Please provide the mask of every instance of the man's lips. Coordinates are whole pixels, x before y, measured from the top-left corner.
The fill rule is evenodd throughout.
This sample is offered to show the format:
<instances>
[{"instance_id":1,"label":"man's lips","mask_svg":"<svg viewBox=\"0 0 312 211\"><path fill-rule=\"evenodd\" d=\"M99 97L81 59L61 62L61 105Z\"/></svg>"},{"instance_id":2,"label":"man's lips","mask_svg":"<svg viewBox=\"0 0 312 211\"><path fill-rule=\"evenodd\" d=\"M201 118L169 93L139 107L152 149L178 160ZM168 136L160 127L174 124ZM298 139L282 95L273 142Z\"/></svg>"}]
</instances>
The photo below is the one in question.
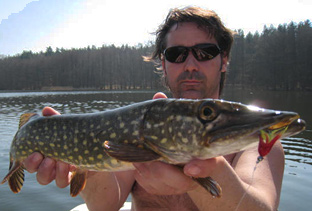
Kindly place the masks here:
<instances>
[{"instance_id":1,"label":"man's lips","mask_svg":"<svg viewBox=\"0 0 312 211\"><path fill-rule=\"evenodd\" d=\"M179 84L186 85L194 85L192 86L196 85L199 85L201 82L197 80L184 80L179 82L181 83Z\"/></svg>"}]
</instances>

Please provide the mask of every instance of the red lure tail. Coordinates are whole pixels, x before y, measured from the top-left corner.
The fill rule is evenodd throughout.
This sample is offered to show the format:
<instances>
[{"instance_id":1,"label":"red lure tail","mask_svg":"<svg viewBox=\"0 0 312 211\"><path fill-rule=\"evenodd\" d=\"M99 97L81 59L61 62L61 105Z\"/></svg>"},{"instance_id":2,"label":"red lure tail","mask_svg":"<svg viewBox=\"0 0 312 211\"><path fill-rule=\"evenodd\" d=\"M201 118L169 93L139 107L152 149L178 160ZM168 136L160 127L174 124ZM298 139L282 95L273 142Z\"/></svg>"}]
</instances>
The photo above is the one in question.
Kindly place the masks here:
<instances>
[{"instance_id":1,"label":"red lure tail","mask_svg":"<svg viewBox=\"0 0 312 211\"><path fill-rule=\"evenodd\" d=\"M271 131L267 132L263 130L260 131L259 139L259 143L258 148L259 156L257 160L257 163L263 160L264 156L266 156L271 150L276 141L278 141L286 131L288 127L283 128L285 129L278 129Z\"/></svg>"}]
</instances>

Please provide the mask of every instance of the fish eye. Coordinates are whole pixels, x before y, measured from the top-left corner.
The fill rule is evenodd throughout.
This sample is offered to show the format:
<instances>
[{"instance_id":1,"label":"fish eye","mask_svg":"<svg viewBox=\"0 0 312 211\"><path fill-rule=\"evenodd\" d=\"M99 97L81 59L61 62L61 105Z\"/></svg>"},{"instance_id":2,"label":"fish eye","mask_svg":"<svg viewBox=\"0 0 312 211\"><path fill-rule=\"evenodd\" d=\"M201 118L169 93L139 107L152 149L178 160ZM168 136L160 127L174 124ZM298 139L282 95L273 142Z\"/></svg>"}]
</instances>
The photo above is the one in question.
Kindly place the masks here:
<instances>
[{"instance_id":1,"label":"fish eye","mask_svg":"<svg viewBox=\"0 0 312 211\"><path fill-rule=\"evenodd\" d=\"M217 116L215 110L211 107L207 105L204 105L200 108L199 113L199 118L203 121L205 122L214 120L216 117Z\"/></svg>"}]
</instances>

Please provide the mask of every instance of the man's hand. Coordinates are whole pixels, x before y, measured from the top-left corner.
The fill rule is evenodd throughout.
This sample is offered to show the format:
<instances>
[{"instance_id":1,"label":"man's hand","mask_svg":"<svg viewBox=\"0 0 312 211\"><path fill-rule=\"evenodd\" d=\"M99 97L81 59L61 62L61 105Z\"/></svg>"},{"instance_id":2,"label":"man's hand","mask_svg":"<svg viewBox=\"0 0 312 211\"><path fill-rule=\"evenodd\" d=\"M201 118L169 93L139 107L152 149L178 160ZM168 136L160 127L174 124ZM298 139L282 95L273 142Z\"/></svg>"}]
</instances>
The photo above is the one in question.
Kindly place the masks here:
<instances>
[{"instance_id":1,"label":"man's hand","mask_svg":"<svg viewBox=\"0 0 312 211\"><path fill-rule=\"evenodd\" d=\"M74 169L74 167L70 165L60 161L56 161L50 158L45 157L41 154L37 152L35 152L30 155L24 162L24 166L28 172L32 173L37 172L37 179L38 183L42 185L46 185L50 183L54 180L55 180L57 186L61 188L64 188L69 185L69 184L71 177L71 173L70 171ZM61 115L60 114L60 113L49 107L45 107L42 112L43 116Z\"/></svg>"},{"instance_id":2,"label":"man's hand","mask_svg":"<svg viewBox=\"0 0 312 211\"><path fill-rule=\"evenodd\" d=\"M153 97L153 99L166 98L168 97L163 93L161 92L157 92Z\"/></svg>"},{"instance_id":3,"label":"man's hand","mask_svg":"<svg viewBox=\"0 0 312 211\"><path fill-rule=\"evenodd\" d=\"M163 195L169 195L182 194L188 191L195 189L198 185L189 177L184 174L181 170L176 167L172 165L161 162L155 161L156 162L142 163L135 163L134 165L136 169L135 176L136 181L150 194Z\"/></svg>"},{"instance_id":4,"label":"man's hand","mask_svg":"<svg viewBox=\"0 0 312 211\"><path fill-rule=\"evenodd\" d=\"M192 190L196 189L199 185L190 178L193 177L197 177L204 178L212 175L213 171L216 170L218 164L224 160L223 156L205 160L193 160L184 166L183 172L175 166L161 162L135 163L134 165L136 169L135 176L136 181L150 194L163 195L169 195L182 194Z\"/></svg>"}]
</instances>

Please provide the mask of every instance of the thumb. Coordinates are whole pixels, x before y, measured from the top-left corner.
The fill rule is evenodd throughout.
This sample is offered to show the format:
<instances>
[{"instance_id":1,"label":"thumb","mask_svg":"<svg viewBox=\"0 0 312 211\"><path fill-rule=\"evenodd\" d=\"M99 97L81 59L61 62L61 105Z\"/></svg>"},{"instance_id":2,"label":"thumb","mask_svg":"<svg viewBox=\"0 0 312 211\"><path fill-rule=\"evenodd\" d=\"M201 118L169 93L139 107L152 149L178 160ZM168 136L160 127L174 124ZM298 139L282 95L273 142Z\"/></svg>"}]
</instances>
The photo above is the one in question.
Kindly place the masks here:
<instances>
[{"instance_id":1,"label":"thumb","mask_svg":"<svg viewBox=\"0 0 312 211\"><path fill-rule=\"evenodd\" d=\"M60 113L52 108L50 107L45 107L42 111L42 115L45 116L60 115Z\"/></svg>"},{"instance_id":2,"label":"thumb","mask_svg":"<svg viewBox=\"0 0 312 211\"><path fill-rule=\"evenodd\" d=\"M167 97L163 92L158 92L153 96L153 99L168 98Z\"/></svg>"}]
</instances>

